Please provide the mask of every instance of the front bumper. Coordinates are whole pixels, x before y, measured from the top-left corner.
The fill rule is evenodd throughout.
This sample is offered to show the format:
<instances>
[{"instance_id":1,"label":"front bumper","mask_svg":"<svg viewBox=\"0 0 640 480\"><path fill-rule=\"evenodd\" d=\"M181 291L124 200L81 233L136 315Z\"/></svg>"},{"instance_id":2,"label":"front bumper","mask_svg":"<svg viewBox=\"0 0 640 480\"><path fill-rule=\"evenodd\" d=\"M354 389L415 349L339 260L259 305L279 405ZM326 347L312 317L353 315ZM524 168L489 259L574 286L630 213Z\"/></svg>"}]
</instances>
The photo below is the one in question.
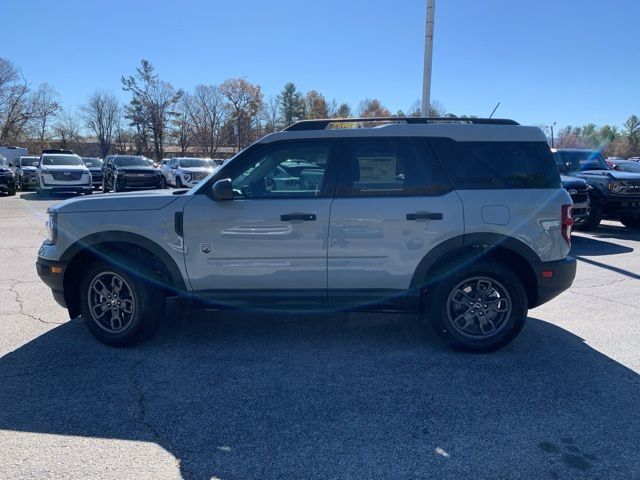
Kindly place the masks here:
<instances>
[{"instance_id":1,"label":"front bumper","mask_svg":"<svg viewBox=\"0 0 640 480\"><path fill-rule=\"evenodd\" d=\"M621 214L640 214L640 195L611 195L599 197L597 200L603 207L605 216L615 216Z\"/></svg>"},{"instance_id":2,"label":"front bumper","mask_svg":"<svg viewBox=\"0 0 640 480\"><path fill-rule=\"evenodd\" d=\"M38 184L38 179L36 175L28 175L22 174L20 177L20 182L21 186L26 187L36 187Z\"/></svg>"},{"instance_id":3,"label":"front bumper","mask_svg":"<svg viewBox=\"0 0 640 480\"><path fill-rule=\"evenodd\" d=\"M36 263L36 269L39 277L52 291L53 296L57 303L66 308L67 307L64 295L64 274L68 264L68 262L53 261L44 259L39 257Z\"/></svg>"},{"instance_id":4,"label":"front bumper","mask_svg":"<svg viewBox=\"0 0 640 480\"><path fill-rule=\"evenodd\" d=\"M15 190L16 186L16 182L14 177L0 177L0 191L4 191Z\"/></svg>"},{"instance_id":5,"label":"front bumper","mask_svg":"<svg viewBox=\"0 0 640 480\"><path fill-rule=\"evenodd\" d=\"M571 257L567 257L563 260L548 262L539 262L533 266L537 282L537 293L536 298L530 306L530 308L534 308L543 304L554 298L569 288L572 284L576 274L577 263L575 258Z\"/></svg>"}]
</instances>

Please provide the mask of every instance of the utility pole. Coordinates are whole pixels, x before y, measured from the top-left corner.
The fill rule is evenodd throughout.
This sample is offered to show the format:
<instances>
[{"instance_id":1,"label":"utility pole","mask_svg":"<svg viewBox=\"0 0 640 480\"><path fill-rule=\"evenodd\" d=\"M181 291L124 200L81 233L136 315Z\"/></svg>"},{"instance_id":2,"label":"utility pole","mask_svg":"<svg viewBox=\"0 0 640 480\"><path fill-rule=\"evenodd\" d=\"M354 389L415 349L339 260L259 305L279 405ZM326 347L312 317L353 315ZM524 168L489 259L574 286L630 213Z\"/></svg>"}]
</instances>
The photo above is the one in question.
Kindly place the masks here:
<instances>
[{"instance_id":1,"label":"utility pole","mask_svg":"<svg viewBox=\"0 0 640 480\"><path fill-rule=\"evenodd\" d=\"M432 67L433 38L434 32L435 4L435 0L427 0L427 6L426 25L425 38L424 61L423 85L422 106L422 110L421 112L423 117L428 117L430 109L430 99Z\"/></svg>"}]
</instances>

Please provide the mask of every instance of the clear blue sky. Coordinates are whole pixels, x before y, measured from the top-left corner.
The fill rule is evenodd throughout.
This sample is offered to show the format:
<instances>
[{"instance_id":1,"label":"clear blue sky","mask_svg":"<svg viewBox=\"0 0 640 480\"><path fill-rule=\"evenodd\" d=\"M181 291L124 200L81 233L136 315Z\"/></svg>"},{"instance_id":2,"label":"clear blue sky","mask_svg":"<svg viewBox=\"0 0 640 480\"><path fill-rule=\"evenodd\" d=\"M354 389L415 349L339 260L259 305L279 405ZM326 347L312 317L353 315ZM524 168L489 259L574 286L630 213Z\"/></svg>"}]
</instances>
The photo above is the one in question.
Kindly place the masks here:
<instances>
[{"instance_id":1,"label":"clear blue sky","mask_svg":"<svg viewBox=\"0 0 640 480\"><path fill-rule=\"evenodd\" d=\"M217 84L230 77L243 77L262 86L265 96L275 95L290 80L302 90L317 89L329 99L350 103L354 112L362 98L379 98L390 110L406 109L421 96L425 0L325 0L318 2L283 0L184 1L0 0L0 55L17 64L31 83L48 82L59 92L66 108L78 106L96 89L110 90L127 100L119 82L122 75L132 74L142 57L152 61L161 78L189 91L197 84ZM640 0L597 1L593 0L437 0L432 98L441 102L449 111L459 114L488 115L499 100L502 104L496 115L531 124L581 125L589 122L621 125L631 113L640 114L638 28L640 17Z\"/></svg>"}]
</instances>

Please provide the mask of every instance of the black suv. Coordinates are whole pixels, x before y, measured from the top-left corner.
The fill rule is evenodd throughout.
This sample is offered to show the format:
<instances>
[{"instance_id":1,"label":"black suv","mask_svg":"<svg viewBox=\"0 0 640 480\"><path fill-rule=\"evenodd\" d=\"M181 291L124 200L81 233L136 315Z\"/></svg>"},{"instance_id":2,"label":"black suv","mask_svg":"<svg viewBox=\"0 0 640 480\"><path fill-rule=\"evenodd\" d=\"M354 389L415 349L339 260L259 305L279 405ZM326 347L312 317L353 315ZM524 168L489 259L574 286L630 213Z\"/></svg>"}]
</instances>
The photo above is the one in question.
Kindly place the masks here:
<instances>
[{"instance_id":1,"label":"black suv","mask_svg":"<svg viewBox=\"0 0 640 480\"><path fill-rule=\"evenodd\" d=\"M600 151L577 149L558 149L553 151L560 172L584 179L589 187L590 207L587 218L575 227L582 230L590 230L595 229L603 218L618 220L624 225L631 228L640 228L640 174L613 170L607 164Z\"/></svg>"},{"instance_id":2,"label":"black suv","mask_svg":"<svg viewBox=\"0 0 640 480\"><path fill-rule=\"evenodd\" d=\"M159 170L150 165L148 159L143 156L115 155L111 155L106 158L103 165L102 170L103 177L102 182L102 188L105 193L110 191L119 192L127 190L150 189L156 189L163 188L162 176Z\"/></svg>"},{"instance_id":3,"label":"black suv","mask_svg":"<svg viewBox=\"0 0 640 480\"><path fill-rule=\"evenodd\" d=\"M92 184L94 188L102 186L102 173L103 161L101 158L91 157L81 157L84 164L89 170L91 174L92 180Z\"/></svg>"},{"instance_id":4,"label":"black suv","mask_svg":"<svg viewBox=\"0 0 640 480\"><path fill-rule=\"evenodd\" d=\"M9 167L7 160L2 156L0 156L0 192L5 192L9 195L15 195L16 191L16 183L15 176L13 172Z\"/></svg>"},{"instance_id":5,"label":"black suv","mask_svg":"<svg viewBox=\"0 0 640 480\"><path fill-rule=\"evenodd\" d=\"M573 203L572 214L575 226L577 227L587 221L589 217L590 207L589 191L590 187L585 180L577 177L561 175L561 182L563 187L570 195Z\"/></svg>"}]
</instances>

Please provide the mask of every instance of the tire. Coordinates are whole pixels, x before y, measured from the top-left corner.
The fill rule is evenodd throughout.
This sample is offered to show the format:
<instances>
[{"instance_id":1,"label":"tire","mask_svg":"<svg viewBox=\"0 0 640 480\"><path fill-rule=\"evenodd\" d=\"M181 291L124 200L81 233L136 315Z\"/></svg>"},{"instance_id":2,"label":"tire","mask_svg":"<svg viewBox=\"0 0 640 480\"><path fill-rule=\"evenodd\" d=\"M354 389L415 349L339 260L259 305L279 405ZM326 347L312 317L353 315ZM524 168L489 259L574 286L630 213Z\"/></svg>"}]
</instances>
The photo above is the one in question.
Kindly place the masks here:
<instances>
[{"instance_id":1,"label":"tire","mask_svg":"<svg viewBox=\"0 0 640 480\"><path fill-rule=\"evenodd\" d=\"M450 273L427 293L425 309L426 319L440 338L451 347L461 351L481 353L495 351L510 343L520 332L527 318L528 304L526 292L518 276L505 266L496 262L480 261L470 265L449 269Z\"/></svg>"},{"instance_id":2,"label":"tire","mask_svg":"<svg viewBox=\"0 0 640 480\"><path fill-rule=\"evenodd\" d=\"M161 189L165 189L168 188L166 180L167 179L163 176L161 179L160 183L160 187Z\"/></svg>"},{"instance_id":3,"label":"tire","mask_svg":"<svg viewBox=\"0 0 640 480\"><path fill-rule=\"evenodd\" d=\"M15 187L13 188L9 188L7 192L8 196L15 196L16 194L16 189Z\"/></svg>"},{"instance_id":4,"label":"tire","mask_svg":"<svg viewBox=\"0 0 640 480\"><path fill-rule=\"evenodd\" d=\"M102 183L102 191L103 193L107 193L109 192L109 188L107 188L105 180L103 178Z\"/></svg>"},{"instance_id":5,"label":"tire","mask_svg":"<svg viewBox=\"0 0 640 480\"><path fill-rule=\"evenodd\" d=\"M590 231L596 229L600 223L602 219L603 213L602 207L599 201L592 197L590 205L589 215L580 223L575 225L575 230L586 231Z\"/></svg>"},{"instance_id":6,"label":"tire","mask_svg":"<svg viewBox=\"0 0 640 480\"><path fill-rule=\"evenodd\" d=\"M184 186L183 183L180 177L176 176L176 188L180 189L185 187Z\"/></svg>"},{"instance_id":7,"label":"tire","mask_svg":"<svg viewBox=\"0 0 640 480\"><path fill-rule=\"evenodd\" d=\"M620 217L620 221L625 227L630 228L640 228L640 214L636 215L628 215L622 216Z\"/></svg>"},{"instance_id":8,"label":"tire","mask_svg":"<svg viewBox=\"0 0 640 480\"><path fill-rule=\"evenodd\" d=\"M85 190L84 193L86 195L91 195L93 194L93 190Z\"/></svg>"},{"instance_id":9,"label":"tire","mask_svg":"<svg viewBox=\"0 0 640 480\"><path fill-rule=\"evenodd\" d=\"M141 273L132 274L126 269L105 263L96 263L89 267L80 284L80 308L85 324L93 336L102 343L112 346L121 347L133 345L150 337L161 323L164 314L165 302L158 299L163 296L159 288L154 287L146 276ZM110 311L108 302L122 302L117 304L113 303ZM107 309L99 308L103 304Z\"/></svg>"}]
</instances>

